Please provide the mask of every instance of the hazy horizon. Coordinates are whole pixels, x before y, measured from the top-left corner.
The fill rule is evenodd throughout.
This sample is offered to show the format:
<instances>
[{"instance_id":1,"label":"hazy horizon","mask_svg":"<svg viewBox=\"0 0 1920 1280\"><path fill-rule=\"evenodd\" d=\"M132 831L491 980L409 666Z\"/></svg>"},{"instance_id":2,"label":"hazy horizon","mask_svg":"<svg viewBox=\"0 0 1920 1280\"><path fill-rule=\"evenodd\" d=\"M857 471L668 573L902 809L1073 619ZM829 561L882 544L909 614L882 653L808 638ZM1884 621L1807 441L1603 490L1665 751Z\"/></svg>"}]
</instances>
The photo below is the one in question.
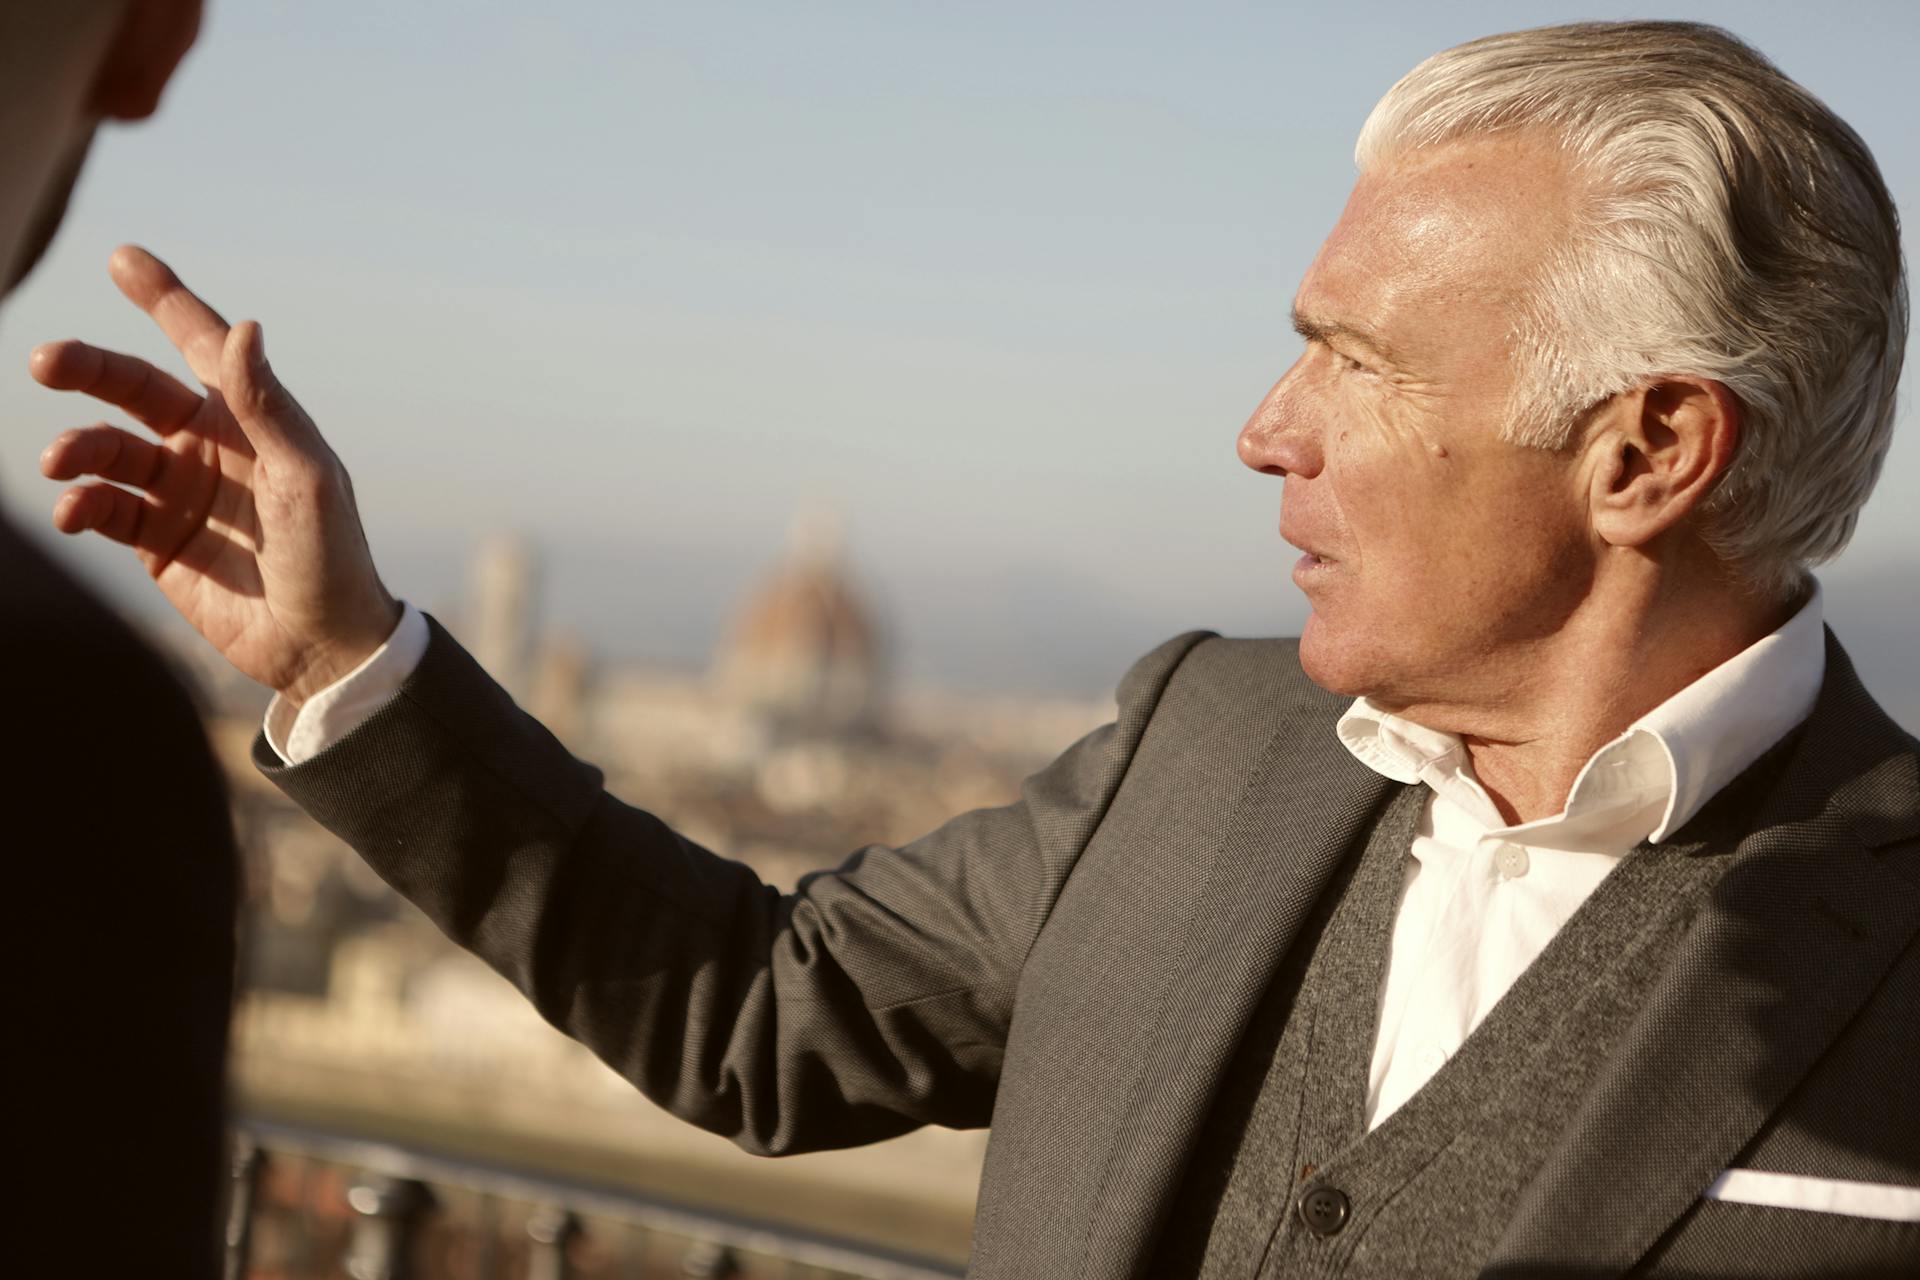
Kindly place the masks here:
<instances>
[{"instance_id":1,"label":"hazy horizon","mask_svg":"<svg viewBox=\"0 0 1920 1280\"><path fill-rule=\"evenodd\" d=\"M115 243L145 242L231 317L263 320L275 364L351 468L377 558L393 589L432 607L460 589L471 548L501 529L523 533L548 563L547 617L609 656L697 664L741 591L776 557L797 507L826 500L843 513L851 562L912 680L968 688L1097 693L1158 639L1197 625L1239 634L1291 632L1304 616L1276 530L1280 486L1234 461L1234 431L1297 351L1286 304L1351 184L1351 142L1374 99L1424 55L1490 30L1630 11L1618 4L1374 5L1350 13L1234 4L909 7L885 5L665 7L589 3L536 13L435 1L303 4L211 5L205 34L152 125L103 134L54 252L0 314L0 500L16 522L42 529L56 490L34 467L46 439L99 413L28 382L25 353L46 337L83 336L180 366L104 276ZM1677 13L1728 24L1826 100L1867 138L1902 208L1920 206L1920 151L1905 85L1920 9L1895 3L1824 7L1691 3ZM1920 444L1905 406L1885 475L1848 555L1824 575L1833 625L1890 711L1919 728ZM144 611L123 549L94 538L62 553Z\"/></svg>"}]
</instances>

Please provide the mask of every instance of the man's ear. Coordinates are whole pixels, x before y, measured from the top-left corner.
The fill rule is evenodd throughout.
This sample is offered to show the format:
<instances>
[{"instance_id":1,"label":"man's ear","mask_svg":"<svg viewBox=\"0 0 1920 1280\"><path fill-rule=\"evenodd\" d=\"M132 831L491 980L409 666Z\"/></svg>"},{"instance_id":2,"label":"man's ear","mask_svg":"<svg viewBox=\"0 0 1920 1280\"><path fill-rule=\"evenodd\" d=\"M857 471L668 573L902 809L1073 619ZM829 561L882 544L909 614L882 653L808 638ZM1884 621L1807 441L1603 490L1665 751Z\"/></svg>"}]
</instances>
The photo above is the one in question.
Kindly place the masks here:
<instances>
[{"instance_id":1,"label":"man's ear","mask_svg":"<svg viewBox=\"0 0 1920 1280\"><path fill-rule=\"evenodd\" d=\"M1613 546L1645 546L1682 521L1698 507L1733 460L1742 424L1739 400L1719 381L1687 376L1670 376L1619 396L1603 411L1588 444L1596 453L1589 498L1594 531Z\"/></svg>"},{"instance_id":2,"label":"man's ear","mask_svg":"<svg viewBox=\"0 0 1920 1280\"><path fill-rule=\"evenodd\" d=\"M172 74L199 34L203 0L127 0L118 28L96 76L91 96L93 109L100 117L131 121L152 115Z\"/></svg>"}]
</instances>

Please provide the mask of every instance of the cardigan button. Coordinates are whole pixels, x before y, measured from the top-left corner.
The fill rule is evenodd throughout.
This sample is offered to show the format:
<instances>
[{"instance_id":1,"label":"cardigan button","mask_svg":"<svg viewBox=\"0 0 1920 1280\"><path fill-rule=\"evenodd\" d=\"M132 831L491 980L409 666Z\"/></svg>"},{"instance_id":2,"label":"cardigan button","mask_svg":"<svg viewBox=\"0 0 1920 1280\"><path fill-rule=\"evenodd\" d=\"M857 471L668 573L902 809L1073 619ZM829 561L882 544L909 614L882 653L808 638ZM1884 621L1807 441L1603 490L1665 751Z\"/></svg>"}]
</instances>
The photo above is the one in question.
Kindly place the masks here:
<instances>
[{"instance_id":1,"label":"cardigan button","mask_svg":"<svg viewBox=\"0 0 1920 1280\"><path fill-rule=\"evenodd\" d=\"M1350 1203L1347 1196L1339 1190L1331 1187L1321 1187L1307 1191L1298 1201L1298 1212L1307 1229L1318 1237L1327 1238L1337 1235L1345 1226L1350 1214Z\"/></svg>"}]
</instances>

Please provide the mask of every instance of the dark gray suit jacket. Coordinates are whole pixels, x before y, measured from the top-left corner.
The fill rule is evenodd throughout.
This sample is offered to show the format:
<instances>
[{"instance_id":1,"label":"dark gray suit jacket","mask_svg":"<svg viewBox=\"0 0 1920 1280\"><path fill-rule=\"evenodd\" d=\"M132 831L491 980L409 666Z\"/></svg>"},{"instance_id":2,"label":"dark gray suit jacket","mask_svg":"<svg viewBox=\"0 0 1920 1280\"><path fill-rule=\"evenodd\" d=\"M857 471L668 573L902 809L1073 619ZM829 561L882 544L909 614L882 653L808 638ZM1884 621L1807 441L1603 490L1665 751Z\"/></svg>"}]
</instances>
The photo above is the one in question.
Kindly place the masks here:
<instances>
[{"instance_id":1,"label":"dark gray suit jacket","mask_svg":"<svg viewBox=\"0 0 1920 1280\"><path fill-rule=\"evenodd\" d=\"M1118 716L1027 782L1017 804L963 815L907 847L867 847L785 897L618 799L498 689L436 624L427 657L397 697L339 745L293 769L256 744L259 766L443 927L518 985L551 1022L583 1041L661 1105L754 1151L774 1154L863 1143L924 1125L991 1126L971 1272L984 1280L1140 1277L1220 1075L1297 929L1392 788L1340 748L1331 726L1343 704L1304 679L1293 643L1179 636L1139 661L1120 686ZM1830 637L1827 683L1776 792L1648 1003L1519 1203L1487 1272L1500 1275L1747 1274L1828 1274L1920 1244L1920 1227L1699 1201L1700 1192L1729 1164L1920 1186L1920 948L1920 746L1879 711Z\"/></svg>"}]
</instances>

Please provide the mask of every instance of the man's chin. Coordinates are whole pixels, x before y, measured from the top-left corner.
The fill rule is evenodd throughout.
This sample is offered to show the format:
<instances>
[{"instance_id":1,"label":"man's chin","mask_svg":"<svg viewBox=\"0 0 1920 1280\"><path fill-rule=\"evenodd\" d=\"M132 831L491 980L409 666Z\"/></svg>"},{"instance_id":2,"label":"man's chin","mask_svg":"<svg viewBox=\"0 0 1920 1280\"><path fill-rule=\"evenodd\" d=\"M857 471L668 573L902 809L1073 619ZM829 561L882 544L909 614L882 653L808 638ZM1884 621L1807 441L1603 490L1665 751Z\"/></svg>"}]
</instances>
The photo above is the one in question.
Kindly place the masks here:
<instances>
[{"instance_id":1,"label":"man's chin","mask_svg":"<svg viewBox=\"0 0 1920 1280\"><path fill-rule=\"evenodd\" d=\"M1370 691L1369 664L1361 646L1326 621L1318 610L1309 615L1300 635L1299 658L1303 672L1317 685L1333 694L1350 697L1361 697Z\"/></svg>"}]
</instances>

